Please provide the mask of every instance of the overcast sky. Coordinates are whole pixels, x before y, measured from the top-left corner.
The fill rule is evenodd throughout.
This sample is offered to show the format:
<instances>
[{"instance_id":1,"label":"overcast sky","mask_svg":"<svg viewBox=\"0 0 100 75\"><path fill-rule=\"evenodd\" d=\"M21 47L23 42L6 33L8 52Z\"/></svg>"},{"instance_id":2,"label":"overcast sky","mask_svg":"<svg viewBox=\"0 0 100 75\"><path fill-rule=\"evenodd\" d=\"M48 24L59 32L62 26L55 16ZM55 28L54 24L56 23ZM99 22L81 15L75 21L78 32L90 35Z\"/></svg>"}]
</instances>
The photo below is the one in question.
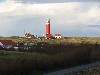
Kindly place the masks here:
<instances>
[{"instance_id":1,"label":"overcast sky","mask_svg":"<svg viewBox=\"0 0 100 75\"><path fill-rule=\"evenodd\" d=\"M45 24L48 18L50 18L51 22L51 32L53 35L57 33L61 33L63 36L74 37L99 37L100 35L100 4L99 0L0 0L0 36L23 36L24 34L24 30L25 28L25 32L40 36L43 36L41 35L45 34Z\"/></svg>"}]
</instances>

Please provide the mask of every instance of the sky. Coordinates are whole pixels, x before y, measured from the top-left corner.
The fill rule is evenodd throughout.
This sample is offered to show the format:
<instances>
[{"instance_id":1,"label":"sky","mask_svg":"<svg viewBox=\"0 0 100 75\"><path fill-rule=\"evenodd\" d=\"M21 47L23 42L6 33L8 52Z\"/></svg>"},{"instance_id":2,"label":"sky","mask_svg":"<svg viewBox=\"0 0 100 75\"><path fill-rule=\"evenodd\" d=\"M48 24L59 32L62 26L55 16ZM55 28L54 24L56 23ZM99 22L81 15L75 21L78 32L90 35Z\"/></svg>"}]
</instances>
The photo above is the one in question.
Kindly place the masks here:
<instances>
[{"instance_id":1,"label":"sky","mask_svg":"<svg viewBox=\"0 0 100 75\"><path fill-rule=\"evenodd\" d=\"M56 34L58 33L63 35L61 36L72 37L100 37L100 0L0 0L0 36L23 36L24 34L24 29L26 33L30 33L34 35L42 36L44 34L45 36L45 26L46 22L50 17L51 27L51 34Z\"/></svg>"}]
</instances>

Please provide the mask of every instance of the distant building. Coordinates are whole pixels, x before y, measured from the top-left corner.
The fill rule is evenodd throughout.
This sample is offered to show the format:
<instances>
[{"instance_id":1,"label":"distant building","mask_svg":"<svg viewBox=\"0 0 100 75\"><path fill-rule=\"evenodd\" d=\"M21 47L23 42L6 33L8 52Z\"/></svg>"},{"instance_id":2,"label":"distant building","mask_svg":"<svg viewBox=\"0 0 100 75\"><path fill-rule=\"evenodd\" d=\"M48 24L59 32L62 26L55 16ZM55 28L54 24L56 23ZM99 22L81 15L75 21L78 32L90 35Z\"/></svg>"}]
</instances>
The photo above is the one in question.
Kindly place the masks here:
<instances>
[{"instance_id":1,"label":"distant building","mask_svg":"<svg viewBox=\"0 0 100 75\"><path fill-rule=\"evenodd\" d=\"M46 34L46 39L50 39L54 37L53 36L52 34Z\"/></svg>"},{"instance_id":2,"label":"distant building","mask_svg":"<svg viewBox=\"0 0 100 75\"><path fill-rule=\"evenodd\" d=\"M55 38L57 39L61 39L62 38L61 34L55 34Z\"/></svg>"},{"instance_id":3,"label":"distant building","mask_svg":"<svg viewBox=\"0 0 100 75\"><path fill-rule=\"evenodd\" d=\"M14 42L12 42L12 40L0 40L0 46L2 46L4 48L8 48L18 45Z\"/></svg>"},{"instance_id":4,"label":"distant building","mask_svg":"<svg viewBox=\"0 0 100 75\"><path fill-rule=\"evenodd\" d=\"M4 45L8 46L9 45L13 45L13 46L17 44L14 42L11 41L13 40L0 40L0 45Z\"/></svg>"},{"instance_id":5,"label":"distant building","mask_svg":"<svg viewBox=\"0 0 100 75\"><path fill-rule=\"evenodd\" d=\"M32 38L37 39L39 37L36 35L32 35Z\"/></svg>"},{"instance_id":6,"label":"distant building","mask_svg":"<svg viewBox=\"0 0 100 75\"><path fill-rule=\"evenodd\" d=\"M25 33L24 37L27 38L32 38L32 35L29 33Z\"/></svg>"},{"instance_id":7,"label":"distant building","mask_svg":"<svg viewBox=\"0 0 100 75\"><path fill-rule=\"evenodd\" d=\"M37 35L31 35L30 33L26 33L24 36L24 38L32 38L36 39L37 37Z\"/></svg>"}]
</instances>

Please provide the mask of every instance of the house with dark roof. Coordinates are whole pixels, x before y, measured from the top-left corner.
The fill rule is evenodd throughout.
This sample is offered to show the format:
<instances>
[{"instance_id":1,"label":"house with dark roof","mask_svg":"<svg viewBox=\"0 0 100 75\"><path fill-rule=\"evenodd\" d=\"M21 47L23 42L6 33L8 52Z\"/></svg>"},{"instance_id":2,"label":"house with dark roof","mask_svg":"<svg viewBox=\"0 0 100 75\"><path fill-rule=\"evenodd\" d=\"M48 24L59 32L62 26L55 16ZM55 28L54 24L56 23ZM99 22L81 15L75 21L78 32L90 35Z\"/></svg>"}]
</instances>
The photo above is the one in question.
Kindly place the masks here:
<instances>
[{"instance_id":1,"label":"house with dark roof","mask_svg":"<svg viewBox=\"0 0 100 75\"><path fill-rule=\"evenodd\" d=\"M13 40L0 40L0 46L2 46L4 48L10 48L16 46L16 43L14 42L11 41Z\"/></svg>"}]
</instances>

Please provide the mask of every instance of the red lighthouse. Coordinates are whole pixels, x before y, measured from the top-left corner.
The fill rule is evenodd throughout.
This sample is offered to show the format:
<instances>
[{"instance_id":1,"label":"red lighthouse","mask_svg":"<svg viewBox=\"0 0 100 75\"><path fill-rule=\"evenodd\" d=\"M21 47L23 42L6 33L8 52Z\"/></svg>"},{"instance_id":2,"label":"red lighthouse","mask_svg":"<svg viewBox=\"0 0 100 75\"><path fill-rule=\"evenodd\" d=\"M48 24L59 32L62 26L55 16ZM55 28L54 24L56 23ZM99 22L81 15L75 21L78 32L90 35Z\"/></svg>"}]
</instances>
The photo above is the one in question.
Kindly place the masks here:
<instances>
[{"instance_id":1,"label":"red lighthouse","mask_svg":"<svg viewBox=\"0 0 100 75\"><path fill-rule=\"evenodd\" d=\"M50 20L51 19L47 20L46 25L46 34L50 34Z\"/></svg>"},{"instance_id":2,"label":"red lighthouse","mask_svg":"<svg viewBox=\"0 0 100 75\"><path fill-rule=\"evenodd\" d=\"M47 20L46 25L46 39L49 39L53 37L51 33L50 32L50 20L51 19Z\"/></svg>"}]
</instances>

